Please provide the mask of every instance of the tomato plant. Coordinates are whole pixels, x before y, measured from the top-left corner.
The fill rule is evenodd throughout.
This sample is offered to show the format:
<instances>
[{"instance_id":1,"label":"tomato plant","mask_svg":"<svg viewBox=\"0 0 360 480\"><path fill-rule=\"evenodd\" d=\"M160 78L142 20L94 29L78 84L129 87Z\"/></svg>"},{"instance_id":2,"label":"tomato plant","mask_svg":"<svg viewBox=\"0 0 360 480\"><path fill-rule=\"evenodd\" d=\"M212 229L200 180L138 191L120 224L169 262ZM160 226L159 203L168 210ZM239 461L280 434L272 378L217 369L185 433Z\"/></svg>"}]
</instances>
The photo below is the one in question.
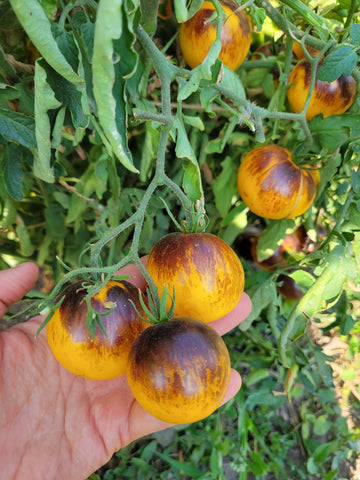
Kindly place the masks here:
<instances>
[{"instance_id":1,"label":"tomato plant","mask_svg":"<svg viewBox=\"0 0 360 480\"><path fill-rule=\"evenodd\" d=\"M233 250L221 239L215 235L204 233L186 233L176 232L164 236L152 247L148 258L147 269L161 295L165 286L170 294L175 288L175 316L190 316L208 322L214 321L230 312L237 304L243 291L244 285L244 272L240 260Z\"/></svg>"},{"instance_id":2,"label":"tomato plant","mask_svg":"<svg viewBox=\"0 0 360 480\"><path fill-rule=\"evenodd\" d=\"M221 337L207 324L199 320L188 317L179 317L171 320L152 325L138 336L132 347L129 356L127 375L129 385L134 396L143 408L156 417L166 422L179 424L194 422L204 418L209 415L219 407L228 388L231 367L227 348Z\"/></svg>"},{"instance_id":3,"label":"tomato plant","mask_svg":"<svg viewBox=\"0 0 360 480\"><path fill-rule=\"evenodd\" d=\"M341 333L354 338L353 329L359 316L356 286L359 282L360 122L356 87L360 80L358 61L360 42L358 2L305 2L301 0L208 1L198 0L108 0L72 2L10 0L0 7L0 265L1 269L29 259L38 263L44 273L46 292L37 295L36 312L55 308L64 285L84 277L94 282L89 291L97 291L123 266L136 263L156 299L156 271L165 272L157 287L175 287L175 304L188 303L194 297L187 316L201 316L200 305L208 312L205 321L221 316L237 302L243 286L242 269L230 259L223 269L233 274L227 285L225 272L214 286L220 296L211 295L202 284L205 278L217 278L215 250L204 248L194 262L186 254L188 236L184 236L175 256L189 263L183 274L191 288L183 291L179 276L169 283L172 255L164 259L165 270L156 263L150 276L140 259L177 224L179 231L211 233L231 246L243 264L246 276L245 289L254 306L248 318L225 339L239 367L247 366L244 387L231 406L200 426L210 449L199 467L214 478L224 476L223 457L232 448L234 471L265 478L268 473L278 478L313 476L335 478L344 437L342 425L331 422L336 442L326 444L314 433L323 427L321 415L333 390L333 376L317 336ZM300 472L291 464L288 444L277 444L272 431L278 430L278 408L296 408L301 397L301 415L288 414L288 419L301 418L301 428L286 421L287 432L293 440L296 427L304 456ZM277 251L289 232L303 224L311 242L316 242L318 225L325 226L325 237L313 252ZM257 268L242 247L244 239L261 234L256 251L259 264L279 252L278 270L267 271ZM105 298L106 310L100 314L85 293L86 316L96 321L85 323L84 341L89 336L88 323L101 335L100 321L105 324L115 310ZM322 104L318 80L332 87L343 86L343 92ZM220 424L228 411L231 423L225 427L230 444L224 445L221 427L216 436L209 425ZM198 18L210 37L181 33ZM297 44L312 67L305 71L296 65ZM246 40L233 49L225 38L227 26L239 41ZM301 289L290 302L282 296L294 282ZM182 43L187 46L198 67L181 54ZM352 98L352 105L343 113L333 106L344 105L343 98ZM293 92L299 106L292 108L287 93ZM175 454L185 454L182 446L169 454L172 466ZM320 112L311 119L314 96ZM189 478L201 478L201 472L186 471ZM234 423L234 407L241 420ZM189 440L189 459L194 457ZM283 389L286 395L273 395ZM309 416L309 405L316 405Z\"/></svg>"},{"instance_id":4,"label":"tomato plant","mask_svg":"<svg viewBox=\"0 0 360 480\"><path fill-rule=\"evenodd\" d=\"M239 192L243 201L249 208L253 212L259 216L271 219L293 218L302 214L309 208L315 198L317 185L319 181L319 175L317 171L298 167L292 160L292 155L290 151L280 146L274 145L266 145L254 149L245 156L240 165L237 178Z\"/></svg>"},{"instance_id":5,"label":"tomato plant","mask_svg":"<svg viewBox=\"0 0 360 480\"><path fill-rule=\"evenodd\" d=\"M214 4L210 1L205 1L195 15L185 22L180 25L179 34L180 47L185 60L191 68L198 66L205 58L216 39L216 27L212 19L216 10ZM225 18L221 28L221 50L218 58L228 67L232 70L236 70L241 64L248 54L251 42L251 29L250 22L244 10L238 10L238 5L232 1L222 2L222 8L225 14Z\"/></svg>"},{"instance_id":6,"label":"tomato plant","mask_svg":"<svg viewBox=\"0 0 360 480\"><path fill-rule=\"evenodd\" d=\"M342 75L332 82L323 81L316 78L313 92L306 110L306 117L309 121L315 116L321 114L326 118L331 115L343 113L350 108L354 101L357 94L357 85L353 77ZM305 105L309 92L310 86L312 65L307 59L303 59L295 65L289 76L287 95L291 108L297 113L301 112Z\"/></svg>"},{"instance_id":7,"label":"tomato plant","mask_svg":"<svg viewBox=\"0 0 360 480\"><path fill-rule=\"evenodd\" d=\"M85 300L87 292L83 282L78 282L68 286L61 295L62 300L61 305L57 307L52 317L46 326L47 337L49 345L55 357L61 365L74 374L95 380L111 379L124 374L126 370L127 358L132 344L137 337L149 324L138 317L133 305L141 312L138 289L128 282L109 281L102 289L91 298L91 319L88 318L88 306ZM93 317L94 313L100 315L97 322ZM92 321L93 328L90 327Z\"/></svg>"}]
</instances>

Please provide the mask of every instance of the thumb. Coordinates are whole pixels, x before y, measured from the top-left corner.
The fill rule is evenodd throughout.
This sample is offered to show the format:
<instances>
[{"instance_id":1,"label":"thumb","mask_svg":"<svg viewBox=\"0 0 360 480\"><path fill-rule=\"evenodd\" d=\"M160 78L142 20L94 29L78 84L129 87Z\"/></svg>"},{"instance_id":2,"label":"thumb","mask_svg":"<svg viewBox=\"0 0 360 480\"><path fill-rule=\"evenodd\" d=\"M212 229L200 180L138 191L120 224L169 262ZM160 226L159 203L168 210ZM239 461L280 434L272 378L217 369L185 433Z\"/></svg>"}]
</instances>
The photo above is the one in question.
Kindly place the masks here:
<instances>
[{"instance_id":1,"label":"thumb","mask_svg":"<svg viewBox=\"0 0 360 480\"><path fill-rule=\"evenodd\" d=\"M13 268L0 271L0 318L2 318L8 308L14 303L20 300L34 285L38 277L39 271L37 265L31 262L26 262Z\"/></svg>"}]
</instances>

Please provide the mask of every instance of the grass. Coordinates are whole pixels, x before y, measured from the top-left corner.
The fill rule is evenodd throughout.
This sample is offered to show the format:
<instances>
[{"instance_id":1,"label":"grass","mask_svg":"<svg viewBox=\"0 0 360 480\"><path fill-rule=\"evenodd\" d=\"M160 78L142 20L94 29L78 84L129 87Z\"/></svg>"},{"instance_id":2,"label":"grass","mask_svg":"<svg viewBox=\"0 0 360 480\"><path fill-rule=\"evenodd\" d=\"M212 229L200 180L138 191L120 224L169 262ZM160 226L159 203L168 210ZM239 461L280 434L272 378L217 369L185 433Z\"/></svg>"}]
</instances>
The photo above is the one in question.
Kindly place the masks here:
<instances>
[{"instance_id":1,"label":"grass","mask_svg":"<svg viewBox=\"0 0 360 480\"><path fill-rule=\"evenodd\" d=\"M260 320L245 332L235 331L225 337L231 355L232 365L242 373L244 383L238 395L231 401L205 420L191 425L176 427L139 440L116 453L108 464L92 475L91 480L118 480L128 478L146 480L162 479L243 480L302 480L349 480L353 478L356 458L360 455L360 401L353 395L351 399L352 416L339 401L338 396L349 390L349 381L354 391L360 394L359 383L355 385L353 375L348 373L349 380L335 381L339 376L337 368L333 368L318 341L325 336L329 338L341 338L340 333L334 331L324 334L321 329L316 329L317 339L312 328L295 345L298 364L287 371L277 360L277 349L266 320ZM359 354L359 342L352 340L352 349L346 371L351 371L352 366L358 368Z\"/></svg>"}]
</instances>

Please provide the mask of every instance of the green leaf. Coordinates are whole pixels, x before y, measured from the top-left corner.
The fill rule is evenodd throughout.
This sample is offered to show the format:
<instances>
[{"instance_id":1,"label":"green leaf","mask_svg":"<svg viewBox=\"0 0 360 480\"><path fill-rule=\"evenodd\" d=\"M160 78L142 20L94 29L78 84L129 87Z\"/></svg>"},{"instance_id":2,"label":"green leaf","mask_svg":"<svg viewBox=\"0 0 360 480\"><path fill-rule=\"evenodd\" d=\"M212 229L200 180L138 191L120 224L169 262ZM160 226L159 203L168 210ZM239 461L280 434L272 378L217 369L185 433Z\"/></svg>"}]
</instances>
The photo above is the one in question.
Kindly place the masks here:
<instances>
[{"instance_id":1,"label":"green leaf","mask_svg":"<svg viewBox=\"0 0 360 480\"><path fill-rule=\"evenodd\" d=\"M238 74L237 74L229 68L224 65L223 68L223 76L220 83L221 85L231 91L235 94L241 98L246 98L246 93L243 85Z\"/></svg>"},{"instance_id":2,"label":"green leaf","mask_svg":"<svg viewBox=\"0 0 360 480\"><path fill-rule=\"evenodd\" d=\"M252 286L247 289L247 293L248 293L252 301L252 309L249 315L246 320L241 323L239 327L242 330L246 330L251 324L255 320L259 318L261 312L271 303L277 304L278 297L275 283L271 276L267 279L263 278L257 284Z\"/></svg>"},{"instance_id":3,"label":"green leaf","mask_svg":"<svg viewBox=\"0 0 360 480\"><path fill-rule=\"evenodd\" d=\"M16 226L16 233L19 239L20 245L20 251L23 256L28 257L32 255L36 247L32 244L28 229L26 227L23 223L21 223Z\"/></svg>"},{"instance_id":4,"label":"green leaf","mask_svg":"<svg viewBox=\"0 0 360 480\"><path fill-rule=\"evenodd\" d=\"M5 53L0 44L0 79L2 79L7 83L15 83L18 81L18 77L16 71L12 65L9 62L5 55Z\"/></svg>"},{"instance_id":5,"label":"green leaf","mask_svg":"<svg viewBox=\"0 0 360 480\"><path fill-rule=\"evenodd\" d=\"M38 0L28 0L25 2L22 0L10 0L11 5L24 29L34 45L50 66L70 82L76 84L84 82L74 71L60 50L53 36L51 28L51 24Z\"/></svg>"},{"instance_id":6,"label":"green leaf","mask_svg":"<svg viewBox=\"0 0 360 480\"><path fill-rule=\"evenodd\" d=\"M349 46L345 46L331 53L324 59L323 63L319 69L317 76L319 80L330 82L334 81L342 75L347 76L351 74L356 65L357 61L357 55Z\"/></svg>"},{"instance_id":7,"label":"green leaf","mask_svg":"<svg viewBox=\"0 0 360 480\"><path fill-rule=\"evenodd\" d=\"M10 85L4 84L5 83L0 83L0 100L13 100L19 97L19 93L18 89Z\"/></svg>"},{"instance_id":8,"label":"green leaf","mask_svg":"<svg viewBox=\"0 0 360 480\"><path fill-rule=\"evenodd\" d=\"M7 140L17 142L26 147L32 148L36 148L35 127L35 123L33 118L18 112L11 111L11 110L0 109L0 134Z\"/></svg>"},{"instance_id":9,"label":"green leaf","mask_svg":"<svg viewBox=\"0 0 360 480\"><path fill-rule=\"evenodd\" d=\"M252 371L248 374L246 376L245 384L248 388L254 384L264 379L269 377L269 369L260 368Z\"/></svg>"},{"instance_id":10,"label":"green leaf","mask_svg":"<svg viewBox=\"0 0 360 480\"><path fill-rule=\"evenodd\" d=\"M34 79L36 95L35 96L35 130L37 145L37 150L34 150L34 174L44 181L50 183L54 182L54 173L51 164L51 138L50 140L51 128L48 113L49 110L58 108L62 105L56 98L54 93L47 81L46 76L46 72L41 63L41 60L38 60L35 65L35 75Z\"/></svg>"},{"instance_id":11,"label":"green leaf","mask_svg":"<svg viewBox=\"0 0 360 480\"><path fill-rule=\"evenodd\" d=\"M199 478L203 476L203 472L199 470L193 465L190 463L181 462L164 453L160 453L159 451L155 451L156 455L157 455L171 466L175 471L179 472L183 472L191 478L195 479Z\"/></svg>"},{"instance_id":12,"label":"green leaf","mask_svg":"<svg viewBox=\"0 0 360 480\"><path fill-rule=\"evenodd\" d=\"M324 147L330 153L334 152L351 138L357 137L360 133L360 114L355 114L353 115L332 115L326 118L322 118L318 116L315 117L310 121L309 126L315 143L319 144L319 148Z\"/></svg>"},{"instance_id":13,"label":"green leaf","mask_svg":"<svg viewBox=\"0 0 360 480\"><path fill-rule=\"evenodd\" d=\"M276 250L281 244L286 236L290 233L295 229L295 220L291 219L284 219L282 220L270 222L268 226L264 229L261 235L259 236L257 246L257 257L260 262L272 256Z\"/></svg>"},{"instance_id":14,"label":"green leaf","mask_svg":"<svg viewBox=\"0 0 360 480\"><path fill-rule=\"evenodd\" d=\"M189 0L175 0L174 5L176 18L179 23L181 23L186 21L190 18L198 11L201 6L203 2L203 0L194 0L190 2L187 1Z\"/></svg>"},{"instance_id":15,"label":"green leaf","mask_svg":"<svg viewBox=\"0 0 360 480\"><path fill-rule=\"evenodd\" d=\"M5 183L6 189L10 197L12 197L14 200L21 201L23 197L23 182L22 184L23 173L21 167L24 152L22 148L15 144L9 144L6 149L2 160L0 165L2 169Z\"/></svg>"},{"instance_id":16,"label":"green leaf","mask_svg":"<svg viewBox=\"0 0 360 480\"><path fill-rule=\"evenodd\" d=\"M350 28L350 35L351 41L354 45L359 46L360 46L360 24L356 23L353 23Z\"/></svg>"},{"instance_id":17,"label":"green leaf","mask_svg":"<svg viewBox=\"0 0 360 480\"><path fill-rule=\"evenodd\" d=\"M194 202L203 196L203 192L201 180L201 174L196 156L190 143L187 134L182 118L178 115L174 121L172 136L176 138L175 152L177 157L183 159L182 165L184 170L183 183L183 187L190 200Z\"/></svg>"},{"instance_id":18,"label":"green leaf","mask_svg":"<svg viewBox=\"0 0 360 480\"><path fill-rule=\"evenodd\" d=\"M213 77L212 68L217 60L221 50L221 40L217 38L211 46L209 51L206 57L201 64L196 67L192 69L189 77L187 81L179 81L178 99L183 100L187 99L190 95L198 90L200 86L200 82L204 80L212 80Z\"/></svg>"},{"instance_id":19,"label":"green leaf","mask_svg":"<svg viewBox=\"0 0 360 480\"><path fill-rule=\"evenodd\" d=\"M215 198L215 205L220 214L223 219L229 211L231 207L234 194L236 190L236 173L234 170L234 163L231 157L227 156L221 164L222 169L220 173L213 184L213 191Z\"/></svg>"},{"instance_id":20,"label":"green leaf","mask_svg":"<svg viewBox=\"0 0 360 480\"><path fill-rule=\"evenodd\" d=\"M138 172L133 164L130 152L127 145L126 134L127 130L126 113L126 107L124 95L124 80L123 73L120 69L126 68L128 64L123 65L121 56L129 54L124 48L118 52L114 49L114 41L121 39L124 32L124 22L129 19L124 18L122 10L123 0L100 0L95 25L93 61L92 65L94 93L98 111L98 116L102 127L114 154L127 169L133 172ZM123 45L123 38L119 45ZM128 70L127 74L132 73ZM117 59L115 63L113 58Z\"/></svg>"},{"instance_id":21,"label":"green leaf","mask_svg":"<svg viewBox=\"0 0 360 480\"><path fill-rule=\"evenodd\" d=\"M141 10L142 15L141 16L141 23L145 31L151 36L153 35L156 30L157 24L157 16L159 5L159 0L151 0L153 1L145 0L140 0Z\"/></svg>"}]
</instances>

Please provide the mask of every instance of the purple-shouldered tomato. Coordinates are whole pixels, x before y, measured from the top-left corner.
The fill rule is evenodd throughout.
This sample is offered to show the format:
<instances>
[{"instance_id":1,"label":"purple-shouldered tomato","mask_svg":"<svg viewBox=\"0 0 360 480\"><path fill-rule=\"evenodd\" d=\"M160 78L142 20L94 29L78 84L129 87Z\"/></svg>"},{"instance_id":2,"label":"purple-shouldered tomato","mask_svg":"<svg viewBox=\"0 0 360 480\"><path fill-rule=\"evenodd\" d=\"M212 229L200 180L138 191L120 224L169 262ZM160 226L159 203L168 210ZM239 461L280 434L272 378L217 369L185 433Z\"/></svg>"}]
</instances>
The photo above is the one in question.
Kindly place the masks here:
<instances>
[{"instance_id":1,"label":"purple-shouldered tomato","mask_svg":"<svg viewBox=\"0 0 360 480\"><path fill-rule=\"evenodd\" d=\"M208 21L215 11L215 7L211 1L204 1L202 5L195 15L185 22L180 25L179 36L180 47L184 58L186 62L191 68L195 68L204 60L216 38L216 21L212 22ZM244 10L238 10L239 6L230 0L222 2L222 7L226 15L221 32L221 41L222 47L218 58L229 68L234 71L239 67L246 57L249 51L252 35L250 22Z\"/></svg>"},{"instance_id":2,"label":"purple-shouldered tomato","mask_svg":"<svg viewBox=\"0 0 360 480\"><path fill-rule=\"evenodd\" d=\"M68 286L58 299L64 297L60 306L56 308L54 314L46 326L47 337L50 348L55 357L61 365L71 372L89 379L100 380L113 378L125 374L128 355L133 342L137 337L150 324L139 318L132 303L133 302L139 312L142 312L139 297L139 290L128 281L109 281L91 300L91 305L94 311L101 314L100 319L106 335L96 322L94 335L87 327L86 322L88 309L85 299L87 292L83 282L78 282Z\"/></svg>"},{"instance_id":3,"label":"purple-shouldered tomato","mask_svg":"<svg viewBox=\"0 0 360 480\"><path fill-rule=\"evenodd\" d=\"M274 219L293 218L303 214L310 206L315 198L320 177L318 170L305 167L301 168L292 161L292 152L280 146L270 144L253 149L245 156L240 165L237 178L238 190L243 201L253 213L263 218Z\"/></svg>"},{"instance_id":4,"label":"purple-shouldered tomato","mask_svg":"<svg viewBox=\"0 0 360 480\"><path fill-rule=\"evenodd\" d=\"M306 113L307 120L311 120L315 116L321 114L326 118L331 115L344 113L353 103L357 94L357 85L353 77L341 75L339 78L332 82L328 82L316 79L314 88ZM301 112L305 104L309 92L310 86L312 65L307 59L303 59L295 65L289 76L288 83L287 97L292 110L297 113Z\"/></svg>"},{"instance_id":5,"label":"purple-shouldered tomato","mask_svg":"<svg viewBox=\"0 0 360 480\"><path fill-rule=\"evenodd\" d=\"M231 366L228 350L221 336L211 327L201 320L185 317L179 317L152 325L141 333L132 346L128 360L127 377L130 388L135 398L144 409L156 418L166 422L178 424L190 423L203 419L215 411L221 404L229 385Z\"/></svg>"},{"instance_id":6,"label":"purple-shouldered tomato","mask_svg":"<svg viewBox=\"0 0 360 480\"><path fill-rule=\"evenodd\" d=\"M239 302L244 286L244 273L242 265L237 255L227 243L215 235L206 233L186 233L176 232L164 236L155 244L150 252L147 263L147 269L158 289L160 296L166 286L171 295L175 286L175 309L174 316L188 316L209 322L219 319L231 311Z\"/></svg>"}]
</instances>

